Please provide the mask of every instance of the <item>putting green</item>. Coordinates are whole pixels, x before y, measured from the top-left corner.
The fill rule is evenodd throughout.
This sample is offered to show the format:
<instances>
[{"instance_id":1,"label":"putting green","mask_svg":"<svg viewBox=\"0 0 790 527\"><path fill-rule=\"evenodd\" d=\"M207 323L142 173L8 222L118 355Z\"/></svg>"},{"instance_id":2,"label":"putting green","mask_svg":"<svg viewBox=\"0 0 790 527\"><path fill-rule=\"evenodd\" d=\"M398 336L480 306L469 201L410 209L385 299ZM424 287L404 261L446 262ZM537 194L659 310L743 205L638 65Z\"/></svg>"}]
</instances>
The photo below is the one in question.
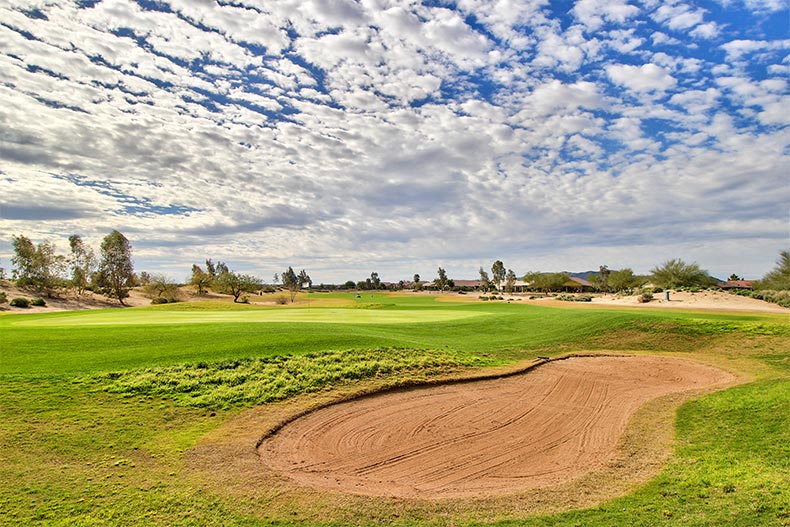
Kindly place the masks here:
<instances>
[{"instance_id":1,"label":"putting green","mask_svg":"<svg viewBox=\"0 0 790 527\"><path fill-rule=\"evenodd\" d=\"M321 308L319 309L303 309L224 311L187 311L117 310L71 313L67 316L44 317L29 319L21 318L9 323L13 326L46 327L118 325L187 324L216 323L258 323L289 322L357 324L391 324L441 322L484 316L488 314L474 311L445 309L383 310Z\"/></svg>"}]
</instances>

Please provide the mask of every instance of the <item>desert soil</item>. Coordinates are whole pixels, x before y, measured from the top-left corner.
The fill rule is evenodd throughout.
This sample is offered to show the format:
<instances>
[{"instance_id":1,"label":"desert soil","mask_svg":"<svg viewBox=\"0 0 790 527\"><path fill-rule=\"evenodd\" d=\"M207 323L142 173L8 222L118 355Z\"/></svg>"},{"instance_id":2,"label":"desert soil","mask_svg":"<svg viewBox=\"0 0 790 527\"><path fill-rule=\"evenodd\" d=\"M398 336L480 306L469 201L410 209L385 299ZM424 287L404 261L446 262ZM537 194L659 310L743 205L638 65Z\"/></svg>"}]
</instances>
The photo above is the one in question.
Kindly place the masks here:
<instances>
[{"instance_id":1,"label":"desert soil","mask_svg":"<svg viewBox=\"0 0 790 527\"><path fill-rule=\"evenodd\" d=\"M372 396L323 408L291 422L259 446L259 457L264 464L303 486L365 495L430 498L449 498L494 495L564 483L603 466L614 454L631 415L645 402L667 394L722 385L733 382L734 376L713 367L676 359L648 356L625 357L579 357L550 362L524 374L499 379L409 390Z\"/></svg>"}]
</instances>

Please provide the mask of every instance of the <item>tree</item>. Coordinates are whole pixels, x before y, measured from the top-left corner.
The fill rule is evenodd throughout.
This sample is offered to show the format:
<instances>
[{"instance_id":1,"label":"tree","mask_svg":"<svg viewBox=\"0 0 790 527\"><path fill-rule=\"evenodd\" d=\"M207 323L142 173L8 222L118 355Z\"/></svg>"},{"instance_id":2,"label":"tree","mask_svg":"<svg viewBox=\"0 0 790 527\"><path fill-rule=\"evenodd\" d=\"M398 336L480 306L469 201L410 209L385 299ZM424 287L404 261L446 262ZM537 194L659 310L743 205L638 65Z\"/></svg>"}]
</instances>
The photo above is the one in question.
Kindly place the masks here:
<instances>
[{"instance_id":1,"label":"tree","mask_svg":"<svg viewBox=\"0 0 790 527\"><path fill-rule=\"evenodd\" d=\"M515 286L516 279L517 279L515 274L512 269L508 269L506 275L504 288L507 293L513 293Z\"/></svg>"},{"instance_id":2,"label":"tree","mask_svg":"<svg viewBox=\"0 0 790 527\"><path fill-rule=\"evenodd\" d=\"M558 291L564 288L569 279L568 275L564 273L549 273L531 272L524 276L524 281L529 283L531 288L544 292Z\"/></svg>"},{"instance_id":3,"label":"tree","mask_svg":"<svg viewBox=\"0 0 790 527\"><path fill-rule=\"evenodd\" d=\"M728 277L727 281L738 281L743 280L743 278L733 273Z\"/></svg>"},{"instance_id":4,"label":"tree","mask_svg":"<svg viewBox=\"0 0 790 527\"><path fill-rule=\"evenodd\" d=\"M447 289L448 281L446 271L442 267L438 267L438 277L434 281L435 284L440 291Z\"/></svg>"},{"instance_id":5,"label":"tree","mask_svg":"<svg viewBox=\"0 0 790 527\"><path fill-rule=\"evenodd\" d=\"M371 288L374 289L380 289L381 283L380 277L379 277L378 273L374 271L374 272L371 273L370 278Z\"/></svg>"},{"instance_id":6,"label":"tree","mask_svg":"<svg viewBox=\"0 0 790 527\"><path fill-rule=\"evenodd\" d=\"M54 244L47 242L43 242L36 245L28 238L24 236L13 236L14 256L11 261L14 266L14 277L19 287L30 287L41 293L51 296L56 288L64 285L65 257L56 254Z\"/></svg>"},{"instance_id":7,"label":"tree","mask_svg":"<svg viewBox=\"0 0 790 527\"><path fill-rule=\"evenodd\" d=\"M179 295L178 284L173 280L163 274L153 274L147 284L142 287L144 292L150 299L166 299L168 302L179 301Z\"/></svg>"},{"instance_id":8,"label":"tree","mask_svg":"<svg viewBox=\"0 0 790 527\"><path fill-rule=\"evenodd\" d=\"M419 274L414 274L413 279L413 290L418 291L422 290L421 278Z\"/></svg>"},{"instance_id":9,"label":"tree","mask_svg":"<svg viewBox=\"0 0 790 527\"><path fill-rule=\"evenodd\" d=\"M504 264L501 260L496 260L492 266L492 280L495 286L496 290L500 290L500 285L505 279L506 272Z\"/></svg>"},{"instance_id":10,"label":"tree","mask_svg":"<svg viewBox=\"0 0 790 527\"><path fill-rule=\"evenodd\" d=\"M117 230L114 230L104 238L101 244L101 259L98 274L98 284L101 292L109 298L116 298L121 305L125 305L123 300L128 297L129 290L133 287L135 279L131 257L131 246L127 238Z\"/></svg>"},{"instance_id":11,"label":"tree","mask_svg":"<svg viewBox=\"0 0 790 527\"><path fill-rule=\"evenodd\" d=\"M671 259L658 266L654 267L651 271L651 280L655 286L663 288L696 287L703 287L711 285L715 282L708 274L707 271L701 269L696 263L688 264L679 259Z\"/></svg>"},{"instance_id":12,"label":"tree","mask_svg":"<svg viewBox=\"0 0 790 527\"><path fill-rule=\"evenodd\" d=\"M490 289L491 285L488 273L484 269L481 265L479 269L480 283L480 291L486 292Z\"/></svg>"},{"instance_id":13,"label":"tree","mask_svg":"<svg viewBox=\"0 0 790 527\"><path fill-rule=\"evenodd\" d=\"M757 284L760 289L785 290L790 290L790 250L780 252L780 259L778 260L775 268L764 276L762 280Z\"/></svg>"},{"instance_id":14,"label":"tree","mask_svg":"<svg viewBox=\"0 0 790 527\"><path fill-rule=\"evenodd\" d=\"M606 265L600 265L599 270L598 278L599 276L598 284L601 291L606 292L608 291L608 287L609 279L611 272Z\"/></svg>"},{"instance_id":15,"label":"tree","mask_svg":"<svg viewBox=\"0 0 790 527\"><path fill-rule=\"evenodd\" d=\"M346 281L343 287L346 289L354 289L356 286L355 282L353 280L350 280Z\"/></svg>"},{"instance_id":16,"label":"tree","mask_svg":"<svg viewBox=\"0 0 790 527\"><path fill-rule=\"evenodd\" d=\"M625 268L620 270L611 271L608 280L608 287L610 291L619 292L629 290L639 287L645 283L647 279L635 275L632 269L629 268Z\"/></svg>"},{"instance_id":17,"label":"tree","mask_svg":"<svg viewBox=\"0 0 790 527\"><path fill-rule=\"evenodd\" d=\"M242 293L253 293L259 290L263 282L256 277L249 275L241 274L230 271L223 271L221 274L217 275L213 282L213 285L216 291L224 294L228 294L232 295L234 299L234 303L237 303Z\"/></svg>"},{"instance_id":18,"label":"tree","mask_svg":"<svg viewBox=\"0 0 790 527\"><path fill-rule=\"evenodd\" d=\"M309 289L312 285L312 280L309 276L303 268L297 277L299 284L301 290L306 284Z\"/></svg>"},{"instance_id":19,"label":"tree","mask_svg":"<svg viewBox=\"0 0 790 527\"><path fill-rule=\"evenodd\" d=\"M206 294L212 283L212 277L198 265L194 264L192 266L192 274L188 284L194 287L197 294L202 295Z\"/></svg>"},{"instance_id":20,"label":"tree","mask_svg":"<svg viewBox=\"0 0 790 527\"><path fill-rule=\"evenodd\" d=\"M75 234L68 237L71 253L68 262L71 269L71 285L75 288L77 295L82 295L89 285L91 278L97 267L97 264L94 250L89 246L85 244L81 236Z\"/></svg>"},{"instance_id":21,"label":"tree","mask_svg":"<svg viewBox=\"0 0 790 527\"><path fill-rule=\"evenodd\" d=\"M294 271L292 267L289 266L289 268L281 274L281 280L284 287L289 290L291 302L293 303L297 294L301 288L301 284L297 275Z\"/></svg>"},{"instance_id":22,"label":"tree","mask_svg":"<svg viewBox=\"0 0 790 527\"><path fill-rule=\"evenodd\" d=\"M230 272L228 266L223 261L219 261L215 264L212 259L208 259L205 261L206 265L206 271L209 276L212 280L222 274Z\"/></svg>"}]
</instances>

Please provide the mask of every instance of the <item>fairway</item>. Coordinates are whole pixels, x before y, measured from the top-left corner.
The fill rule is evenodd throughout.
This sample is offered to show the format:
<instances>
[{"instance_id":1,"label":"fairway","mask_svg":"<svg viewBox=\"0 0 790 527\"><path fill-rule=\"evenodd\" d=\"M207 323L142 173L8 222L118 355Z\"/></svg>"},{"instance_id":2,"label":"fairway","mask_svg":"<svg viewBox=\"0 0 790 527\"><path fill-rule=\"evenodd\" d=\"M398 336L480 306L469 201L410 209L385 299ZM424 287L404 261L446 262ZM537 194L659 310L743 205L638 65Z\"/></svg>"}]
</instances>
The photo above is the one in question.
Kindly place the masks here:
<instances>
[{"instance_id":1,"label":"fairway","mask_svg":"<svg viewBox=\"0 0 790 527\"><path fill-rule=\"evenodd\" d=\"M402 309L398 310L376 309L365 309L302 308L298 309L254 309L239 311L177 311L155 310L117 310L87 311L54 317L39 317L28 319L22 317L9 321L9 326L34 327L71 327L128 325L193 324L224 323L232 324L243 323L298 323L373 324L435 323L483 316L487 313L471 311L444 309L418 310Z\"/></svg>"}]
</instances>

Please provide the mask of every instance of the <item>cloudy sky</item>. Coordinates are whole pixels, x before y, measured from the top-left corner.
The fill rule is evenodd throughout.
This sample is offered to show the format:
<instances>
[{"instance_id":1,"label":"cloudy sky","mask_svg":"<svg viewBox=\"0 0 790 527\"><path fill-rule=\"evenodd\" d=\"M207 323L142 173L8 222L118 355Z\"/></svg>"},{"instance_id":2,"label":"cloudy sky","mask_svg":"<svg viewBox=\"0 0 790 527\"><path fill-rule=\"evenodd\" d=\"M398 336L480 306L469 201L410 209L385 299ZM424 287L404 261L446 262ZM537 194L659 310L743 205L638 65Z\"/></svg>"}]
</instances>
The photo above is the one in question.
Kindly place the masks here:
<instances>
[{"instance_id":1,"label":"cloudy sky","mask_svg":"<svg viewBox=\"0 0 790 527\"><path fill-rule=\"evenodd\" d=\"M162 271L180 279L207 256L228 262L231 268L268 278L288 265L308 270L315 282L360 280L374 271L393 282L416 273L433 279L440 264L454 278L471 278L498 257L517 272L631 267L640 273L673 256L696 262L715 275L763 276L790 244L790 5L787 0L491 0L424 1L396 0L0 0L0 266L9 267L12 234L53 242L65 253L69 234L79 233L95 246L112 229L120 230L132 241L136 270Z\"/></svg>"}]
</instances>

